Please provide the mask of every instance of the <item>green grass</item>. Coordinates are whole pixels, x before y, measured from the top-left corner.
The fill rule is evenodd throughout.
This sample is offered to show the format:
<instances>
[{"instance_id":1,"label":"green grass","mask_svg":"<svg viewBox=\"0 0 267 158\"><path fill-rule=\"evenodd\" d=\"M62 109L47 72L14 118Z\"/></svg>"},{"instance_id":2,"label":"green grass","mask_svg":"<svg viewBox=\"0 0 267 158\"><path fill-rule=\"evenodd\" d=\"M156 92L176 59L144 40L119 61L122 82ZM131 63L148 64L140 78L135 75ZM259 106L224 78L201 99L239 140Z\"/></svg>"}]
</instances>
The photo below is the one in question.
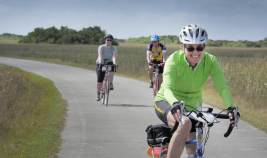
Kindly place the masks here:
<instances>
[{"instance_id":1,"label":"green grass","mask_svg":"<svg viewBox=\"0 0 267 158\"><path fill-rule=\"evenodd\" d=\"M1 94L0 101L1 101L0 108L0 157L7 157L12 158L23 157L27 158L32 157L56 157L56 153L59 151L59 147L62 141L60 137L60 133L64 124L66 112L66 101L62 99L62 97L58 90L50 80L41 77L21 70L16 68L0 65L0 82L1 80L0 89Z\"/></svg>"}]
</instances>

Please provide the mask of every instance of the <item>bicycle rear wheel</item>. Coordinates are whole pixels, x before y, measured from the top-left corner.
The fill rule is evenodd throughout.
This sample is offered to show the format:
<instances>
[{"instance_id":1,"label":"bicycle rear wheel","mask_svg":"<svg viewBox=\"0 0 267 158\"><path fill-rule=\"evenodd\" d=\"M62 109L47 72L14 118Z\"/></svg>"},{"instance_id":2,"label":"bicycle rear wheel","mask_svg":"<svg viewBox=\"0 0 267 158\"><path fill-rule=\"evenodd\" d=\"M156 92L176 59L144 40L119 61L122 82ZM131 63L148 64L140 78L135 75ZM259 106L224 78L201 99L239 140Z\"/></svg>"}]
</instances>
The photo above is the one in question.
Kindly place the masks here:
<instances>
[{"instance_id":1,"label":"bicycle rear wheel","mask_svg":"<svg viewBox=\"0 0 267 158\"><path fill-rule=\"evenodd\" d=\"M168 150L166 150L162 152L159 158L167 158L167 154Z\"/></svg>"},{"instance_id":2,"label":"bicycle rear wheel","mask_svg":"<svg viewBox=\"0 0 267 158\"><path fill-rule=\"evenodd\" d=\"M108 105L109 93L110 85L109 80L110 79L106 78L105 85L105 103L103 103L107 106Z\"/></svg>"}]
</instances>

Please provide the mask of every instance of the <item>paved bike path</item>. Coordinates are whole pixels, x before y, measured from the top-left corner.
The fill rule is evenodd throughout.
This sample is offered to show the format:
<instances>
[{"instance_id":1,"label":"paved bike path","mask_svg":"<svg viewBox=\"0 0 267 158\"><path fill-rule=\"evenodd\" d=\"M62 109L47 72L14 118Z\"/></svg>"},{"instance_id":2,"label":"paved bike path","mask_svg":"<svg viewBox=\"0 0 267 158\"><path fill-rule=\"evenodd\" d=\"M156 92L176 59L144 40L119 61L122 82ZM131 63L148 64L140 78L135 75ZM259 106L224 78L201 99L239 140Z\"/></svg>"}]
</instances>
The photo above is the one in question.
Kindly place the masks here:
<instances>
[{"instance_id":1,"label":"paved bike path","mask_svg":"<svg viewBox=\"0 0 267 158\"><path fill-rule=\"evenodd\" d=\"M143 158L148 157L146 151L148 147L146 141L146 135L145 130L148 124L160 123L155 114L153 106L153 97L147 83L123 77L115 76L114 81L114 90L110 93L109 106L107 107L96 101L96 76L95 72L79 68L29 60L16 59L0 57L0 63L17 67L50 79L54 82L64 97L68 102L68 115L66 118L66 125L62 133L62 137L64 141L58 157L67 158L123 158ZM247 123L240 121L238 130L234 130L232 134L229 138L225 139L223 135L227 128L228 121L221 121L221 123L214 125L210 132L210 136L205 151L205 157L240 157L244 158L257 157L265 157L267 154L267 135L263 132L256 129Z\"/></svg>"}]
</instances>

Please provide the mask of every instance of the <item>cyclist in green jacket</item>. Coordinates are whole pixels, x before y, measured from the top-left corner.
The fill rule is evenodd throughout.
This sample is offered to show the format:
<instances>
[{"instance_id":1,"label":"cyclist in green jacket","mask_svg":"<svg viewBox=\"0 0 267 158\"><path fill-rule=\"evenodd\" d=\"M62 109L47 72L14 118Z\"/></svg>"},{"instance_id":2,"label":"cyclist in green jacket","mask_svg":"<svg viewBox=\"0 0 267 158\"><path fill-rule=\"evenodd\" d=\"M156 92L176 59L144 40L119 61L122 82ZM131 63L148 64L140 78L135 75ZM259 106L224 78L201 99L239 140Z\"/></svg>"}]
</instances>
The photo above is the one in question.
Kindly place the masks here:
<instances>
[{"instance_id":1,"label":"cyclist in green jacket","mask_svg":"<svg viewBox=\"0 0 267 158\"><path fill-rule=\"evenodd\" d=\"M182 44L181 49L170 55L165 64L163 76L163 82L155 100L155 110L158 117L167 125L172 128L177 120L178 122L180 118L180 111L172 115L170 111L171 106L182 101L191 106L197 109L202 108L202 90L210 75L213 79L218 90L227 108L228 107L232 107L233 103L231 94L222 70L216 57L206 52L205 51L205 44L208 39L208 35L205 29L195 23L184 27L180 32L179 39ZM168 152L168 158L173 157L180 157L183 151L186 141L195 139L196 135L196 131L195 127L196 121L185 116L182 116L182 125L179 125L177 129L174 133L170 142ZM186 147L187 155L195 155L196 145L190 145ZM186 111L192 111L192 108L186 107ZM229 114L231 118L233 114ZM230 124L234 124L233 120Z\"/></svg>"}]
</instances>

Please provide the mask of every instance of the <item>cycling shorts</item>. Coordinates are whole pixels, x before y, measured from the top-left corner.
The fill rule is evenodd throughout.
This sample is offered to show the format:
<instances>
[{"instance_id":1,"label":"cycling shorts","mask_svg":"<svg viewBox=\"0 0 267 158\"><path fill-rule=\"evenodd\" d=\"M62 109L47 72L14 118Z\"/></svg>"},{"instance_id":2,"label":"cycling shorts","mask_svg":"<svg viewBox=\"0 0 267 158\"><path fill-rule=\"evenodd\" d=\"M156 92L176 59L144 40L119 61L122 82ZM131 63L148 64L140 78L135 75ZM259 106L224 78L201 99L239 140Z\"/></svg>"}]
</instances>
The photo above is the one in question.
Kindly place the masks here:
<instances>
[{"instance_id":1,"label":"cycling shorts","mask_svg":"<svg viewBox=\"0 0 267 158\"><path fill-rule=\"evenodd\" d=\"M97 78L97 82L103 83L104 78L105 76L105 72L102 72L101 68L101 64L96 64L96 68L95 66L96 70ZM113 62L110 62L105 65L113 65ZM113 66L111 71L114 72L114 68Z\"/></svg>"},{"instance_id":2,"label":"cycling shorts","mask_svg":"<svg viewBox=\"0 0 267 158\"><path fill-rule=\"evenodd\" d=\"M149 61L152 62L154 64L159 64L163 62L161 61L153 60ZM159 66L159 74L162 74L163 72L163 67L161 66ZM150 66L148 62L148 69L149 71L149 66ZM155 69L154 68L154 70L155 70Z\"/></svg>"},{"instance_id":3,"label":"cycling shorts","mask_svg":"<svg viewBox=\"0 0 267 158\"><path fill-rule=\"evenodd\" d=\"M155 111L158 117L161 121L167 125L168 125L167 119L167 115L169 112L171 108L170 104L165 100L161 101L159 101L155 102ZM196 130L195 126L197 123L197 121L193 119L189 118L191 120L192 126L190 133L195 132L196 132Z\"/></svg>"}]
</instances>

